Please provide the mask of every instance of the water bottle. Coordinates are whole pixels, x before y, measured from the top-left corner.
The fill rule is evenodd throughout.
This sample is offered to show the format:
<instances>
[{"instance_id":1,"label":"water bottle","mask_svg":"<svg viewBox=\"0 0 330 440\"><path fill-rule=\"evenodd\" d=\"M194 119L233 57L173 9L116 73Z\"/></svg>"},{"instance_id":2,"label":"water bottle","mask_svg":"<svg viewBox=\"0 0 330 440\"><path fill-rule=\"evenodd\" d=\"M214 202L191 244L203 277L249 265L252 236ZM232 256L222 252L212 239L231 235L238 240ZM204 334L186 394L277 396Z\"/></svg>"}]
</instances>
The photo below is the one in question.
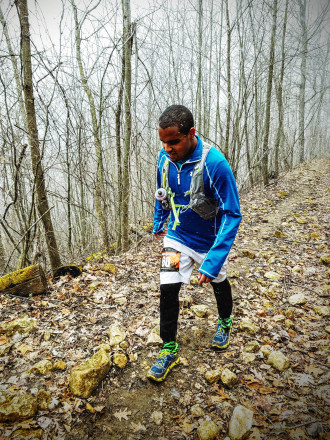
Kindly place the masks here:
<instances>
[{"instance_id":1,"label":"water bottle","mask_svg":"<svg viewBox=\"0 0 330 440\"><path fill-rule=\"evenodd\" d=\"M167 189L162 188L158 188L155 193L155 197L162 205L163 209L167 210L171 209L170 202L168 198L168 194L166 190Z\"/></svg>"}]
</instances>

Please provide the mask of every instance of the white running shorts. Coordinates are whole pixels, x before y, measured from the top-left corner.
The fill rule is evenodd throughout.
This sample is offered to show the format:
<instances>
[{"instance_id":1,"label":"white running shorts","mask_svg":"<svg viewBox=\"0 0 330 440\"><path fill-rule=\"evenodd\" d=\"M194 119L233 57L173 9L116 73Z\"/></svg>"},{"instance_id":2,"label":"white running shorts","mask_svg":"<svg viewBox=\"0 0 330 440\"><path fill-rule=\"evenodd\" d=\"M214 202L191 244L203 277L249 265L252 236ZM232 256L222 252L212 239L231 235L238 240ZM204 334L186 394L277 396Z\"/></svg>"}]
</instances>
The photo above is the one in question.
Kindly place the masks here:
<instances>
[{"instance_id":1,"label":"white running shorts","mask_svg":"<svg viewBox=\"0 0 330 440\"><path fill-rule=\"evenodd\" d=\"M182 282L182 283L189 284L194 265L195 263L199 269L207 253L199 253L180 243L165 236L164 241L164 248L162 253L160 277L160 284L166 284ZM227 275L228 257L224 263L217 278L213 279L212 282L219 283L226 279Z\"/></svg>"}]
</instances>

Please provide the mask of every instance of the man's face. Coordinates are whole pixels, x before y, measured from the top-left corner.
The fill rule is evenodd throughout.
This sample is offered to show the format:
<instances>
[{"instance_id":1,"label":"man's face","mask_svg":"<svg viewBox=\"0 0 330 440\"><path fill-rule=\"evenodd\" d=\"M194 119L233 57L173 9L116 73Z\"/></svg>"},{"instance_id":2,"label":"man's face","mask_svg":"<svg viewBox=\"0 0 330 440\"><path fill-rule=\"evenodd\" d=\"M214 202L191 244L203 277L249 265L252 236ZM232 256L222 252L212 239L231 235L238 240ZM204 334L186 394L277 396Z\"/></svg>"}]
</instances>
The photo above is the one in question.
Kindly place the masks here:
<instances>
[{"instance_id":1,"label":"man's face","mask_svg":"<svg viewBox=\"0 0 330 440\"><path fill-rule=\"evenodd\" d=\"M192 127L187 135L182 134L178 130L178 126L174 126L163 129L159 127L159 136L162 143L165 151L170 157L171 161L175 162L183 159L191 154L194 150L197 144L197 140L195 137L195 128Z\"/></svg>"}]
</instances>

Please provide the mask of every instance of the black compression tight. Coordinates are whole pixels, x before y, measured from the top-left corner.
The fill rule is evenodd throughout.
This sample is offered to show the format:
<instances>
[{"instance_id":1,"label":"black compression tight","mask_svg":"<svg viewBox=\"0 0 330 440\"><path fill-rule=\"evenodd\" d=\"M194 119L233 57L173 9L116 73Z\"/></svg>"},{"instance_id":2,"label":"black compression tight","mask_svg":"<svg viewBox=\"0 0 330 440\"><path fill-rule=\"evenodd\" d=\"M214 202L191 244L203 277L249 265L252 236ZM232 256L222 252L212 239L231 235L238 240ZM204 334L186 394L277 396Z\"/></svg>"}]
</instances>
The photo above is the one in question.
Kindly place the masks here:
<instances>
[{"instance_id":1,"label":"black compression tight","mask_svg":"<svg viewBox=\"0 0 330 440\"><path fill-rule=\"evenodd\" d=\"M176 340L178 318L179 316L179 292L182 284L180 281L179 283L163 284L160 285L160 336L164 343ZM216 300L219 316L224 319L229 317L231 315L233 306L231 287L227 278L223 282L217 283L211 282Z\"/></svg>"}]
</instances>

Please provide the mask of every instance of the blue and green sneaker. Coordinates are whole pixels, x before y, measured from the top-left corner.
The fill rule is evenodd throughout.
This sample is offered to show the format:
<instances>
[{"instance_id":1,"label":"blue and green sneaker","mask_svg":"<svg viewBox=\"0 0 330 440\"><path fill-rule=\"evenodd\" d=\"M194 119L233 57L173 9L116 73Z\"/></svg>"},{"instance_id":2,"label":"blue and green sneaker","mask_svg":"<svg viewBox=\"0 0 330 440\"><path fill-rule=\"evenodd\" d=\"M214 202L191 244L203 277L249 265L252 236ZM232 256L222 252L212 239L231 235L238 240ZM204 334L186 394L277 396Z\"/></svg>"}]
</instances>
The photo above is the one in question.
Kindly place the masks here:
<instances>
[{"instance_id":1,"label":"blue and green sneaker","mask_svg":"<svg viewBox=\"0 0 330 440\"><path fill-rule=\"evenodd\" d=\"M219 317L218 322L218 324L216 332L212 341L212 347L220 349L224 349L228 347L230 340L230 335L231 331L232 323L231 317L227 318L223 318L225 319Z\"/></svg>"},{"instance_id":2,"label":"blue and green sneaker","mask_svg":"<svg viewBox=\"0 0 330 440\"><path fill-rule=\"evenodd\" d=\"M150 369L147 374L147 378L154 380L152 381L161 382L165 379L172 368L179 363L180 359L178 353L178 344L175 342L169 342L164 344L159 355L157 360L153 366Z\"/></svg>"}]
</instances>

